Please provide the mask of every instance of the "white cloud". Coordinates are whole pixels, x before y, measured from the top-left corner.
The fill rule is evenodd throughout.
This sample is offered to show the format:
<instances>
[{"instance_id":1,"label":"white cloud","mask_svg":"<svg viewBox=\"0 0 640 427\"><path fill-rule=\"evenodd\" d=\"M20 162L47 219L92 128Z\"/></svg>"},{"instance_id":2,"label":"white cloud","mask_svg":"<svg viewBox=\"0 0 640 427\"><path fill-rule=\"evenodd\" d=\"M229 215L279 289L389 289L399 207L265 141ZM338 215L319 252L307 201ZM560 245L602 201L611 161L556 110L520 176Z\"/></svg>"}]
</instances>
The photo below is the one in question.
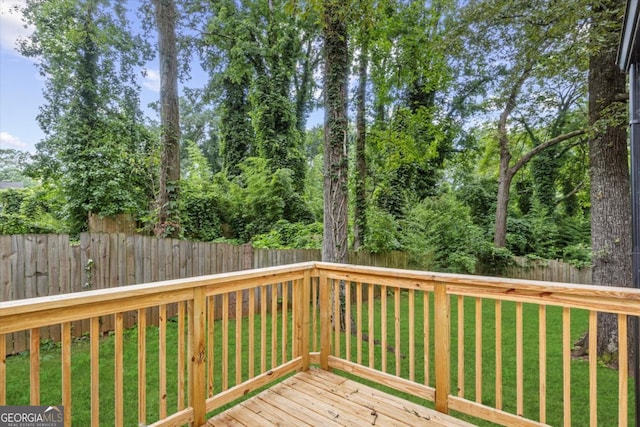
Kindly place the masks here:
<instances>
[{"instance_id":1,"label":"white cloud","mask_svg":"<svg viewBox=\"0 0 640 427\"><path fill-rule=\"evenodd\" d=\"M151 69L146 69L144 73L143 81L142 83L143 87L155 92L160 92L160 76L159 72Z\"/></svg>"},{"instance_id":2,"label":"white cloud","mask_svg":"<svg viewBox=\"0 0 640 427\"><path fill-rule=\"evenodd\" d=\"M32 31L24 27L24 23L22 21L22 14L14 8L19 5L24 5L24 1L16 0L0 0L0 46L1 48L12 52L17 55L16 46L16 42L18 38L28 36Z\"/></svg>"},{"instance_id":3,"label":"white cloud","mask_svg":"<svg viewBox=\"0 0 640 427\"><path fill-rule=\"evenodd\" d=\"M0 148L11 148L21 150L25 150L29 148L27 144L23 142L18 138L12 135L7 132L0 132Z\"/></svg>"}]
</instances>

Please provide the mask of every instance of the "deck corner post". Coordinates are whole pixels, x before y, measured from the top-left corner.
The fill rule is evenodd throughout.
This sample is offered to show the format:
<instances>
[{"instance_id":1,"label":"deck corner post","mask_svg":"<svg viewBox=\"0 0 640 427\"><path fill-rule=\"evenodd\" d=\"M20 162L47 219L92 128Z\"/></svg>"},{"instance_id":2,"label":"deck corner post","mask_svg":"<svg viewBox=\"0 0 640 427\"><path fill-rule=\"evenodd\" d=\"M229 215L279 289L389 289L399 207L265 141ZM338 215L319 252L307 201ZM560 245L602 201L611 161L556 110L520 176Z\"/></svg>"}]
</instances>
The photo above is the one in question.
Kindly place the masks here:
<instances>
[{"instance_id":1,"label":"deck corner post","mask_svg":"<svg viewBox=\"0 0 640 427\"><path fill-rule=\"evenodd\" d=\"M435 398L435 409L440 412L448 414L448 397L450 393L450 303L446 283L436 283L434 290L434 330L435 334L434 338L435 354L435 379L436 383Z\"/></svg>"},{"instance_id":2,"label":"deck corner post","mask_svg":"<svg viewBox=\"0 0 640 427\"><path fill-rule=\"evenodd\" d=\"M205 287L200 286L193 289L193 303L189 305L191 309L188 314L190 318L188 323L194 329L188 334L191 339L189 346L190 351L189 358L190 369L188 369L189 377L189 404L193 409L193 421L192 425L197 427L205 424L206 420L206 363L205 342L206 328L205 324L206 314L206 296Z\"/></svg>"},{"instance_id":3,"label":"deck corner post","mask_svg":"<svg viewBox=\"0 0 640 427\"><path fill-rule=\"evenodd\" d=\"M319 285L320 289L319 296L320 326L320 368L324 370L329 370L329 364L328 360L331 349L331 325L330 312L331 310L329 282L326 273L320 270L320 280Z\"/></svg>"}]
</instances>

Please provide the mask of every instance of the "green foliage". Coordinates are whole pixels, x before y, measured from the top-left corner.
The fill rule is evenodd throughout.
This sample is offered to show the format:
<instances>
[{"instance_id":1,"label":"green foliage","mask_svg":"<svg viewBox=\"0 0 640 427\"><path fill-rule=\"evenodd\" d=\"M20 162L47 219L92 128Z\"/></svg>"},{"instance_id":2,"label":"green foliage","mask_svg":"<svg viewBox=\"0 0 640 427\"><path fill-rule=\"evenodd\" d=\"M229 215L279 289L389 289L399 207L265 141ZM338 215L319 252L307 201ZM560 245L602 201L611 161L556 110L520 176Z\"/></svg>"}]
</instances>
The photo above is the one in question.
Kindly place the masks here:
<instances>
[{"instance_id":1,"label":"green foliage","mask_svg":"<svg viewBox=\"0 0 640 427\"><path fill-rule=\"evenodd\" d=\"M274 225L272 229L266 233L254 236L252 242L253 247L260 248L305 249L320 249L322 244L322 224L317 222L309 224L297 223L291 223L285 220L279 220Z\"/></svg>"},{"instance_id":2,"label":"green foliage","mask_svg":"<svg viewBox=\"0 0 640 427\"><path fill-rule=\"evenodd\" d=\"M20 43L19 50L23 55L37 59L37 68L46 79L44 93L45 102L37 118L46 138L37 145L37 154L31 170L34 175L57 183L65 200L65 212L73 231L78 232L85 227L88 211L104 216L123 212L136 214L145 207L149 196L145 191L148 187L143 157L149 154L150 137L141 124L136 67L142 66L149 57L149 49L146 41L131 32L122 0L110 2L53 0L45 2L30 0L22 8L25 23L32 25L35 31Z\"/></svg>"},{"instance_id":3,"label":"green foliage","mask_svg":"<svg viewBox=\"0 0 640 427\"><path fill-rule=\"evenodd\" d=\"M0 181L24 182L29 180L25 174L25 170L30 162L31 161L31 157L29 153L13 149L6 149L0 148Z\"/></svg>"},{"instance_id":4,"label":"green foliage","mask_svg":"<svg viewBox=\"0 0 640 427\"><path fill-rule=\"evenodd\" d=\"M455 199L452 194L444 194L440 196L428 198L411 208L402 222L401 239L404 248L412 254L421 254L432 253L432 262L437 270L462 273L475 273L476 257L481 250L483 240L481 229L471 219L468 208Z\"/></svg>"},{"instance_id":5,"label":"green foliage","mask_svg":"<svg viewBox=\"0 0 640 427\"><path fill-rule=\"evenodd\" d=\"M0 190L0 234L30 234L61 233L68 232L65 224L60 215L62 208L59 195L55 188L38 186L28 188Z\"/></svg>"},{"instance_id":6,"label":"green foliage","mask_svg":"<svg viewBox=\"0 0 640 427\"><path fill-rule=\"evenodd\" d=\"M388 212L375 206L370 205L367 212L367 219L368 229L364 241L364 246L366 250L375 253L385 252L402 249L399 233L397 220Z\"/></svg>"},{"instance_id":7,"label":"green foliage","mask_svg":"<svg viewBox=\"0 0 640 427\"><path fill-rule=\"evenodd\" d=\"M183 172L183 176L181 180L180 219L183 237L193 240L210 241L224 237L223 224L228 224L230 212L229 183L223 175L219 174L214 176L210 169L208 160L204 155L198 145L192 141L186 141L185 150L188 155L186 162L188 166Z\"/></svg>"}]
</instances>

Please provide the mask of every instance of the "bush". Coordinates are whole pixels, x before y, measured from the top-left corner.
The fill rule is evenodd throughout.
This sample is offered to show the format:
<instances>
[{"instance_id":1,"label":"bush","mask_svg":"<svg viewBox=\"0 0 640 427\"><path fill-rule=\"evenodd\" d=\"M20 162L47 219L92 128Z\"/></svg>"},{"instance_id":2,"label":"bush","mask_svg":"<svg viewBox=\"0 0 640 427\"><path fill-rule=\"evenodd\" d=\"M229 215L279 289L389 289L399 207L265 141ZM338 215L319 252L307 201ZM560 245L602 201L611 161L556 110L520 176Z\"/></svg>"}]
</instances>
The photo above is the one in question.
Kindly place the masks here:
<instances>
[{"instance_id":1,"label":"bush","mask_svg":"<svg viewBox=\"0 0 640 427\"><path fill-rule=\"evenodd\" d=\"M440 196L428 198L408 211L401 225L401 230L400 234L403 248L416 257L431 253L433 263L436 269L443 271L463 273L475 273L476 257L480 253L484 243L481 228L473 223L468 208L448 193Z\"/></svg>"},{"instance_id":2,"label":"bush","mask_svg":"<svg viewBox=\"0 0 640 427\"><path fill-rule=\"evenodd\" d=\"M68 228L62 218L55 214L64 210L56 191L42 186L30 187L32 188L10 189L0 191L0 234L40 234L68 232Z\"/></svg>"},{"instance_id":3,"label":"bush","mask_svg":"<svg viewBox=\"0 0 640 427\"><path fill-rule=\"evenodd\" d=\"M253 246L257 248L308 249L320 249L322 244L322 239L323 229L321 223L303 224L305 223L291 223L285 220L280 220L274 225L273 229L266 233L255 236L252 241Z\"/></svg>"}]
</instances>

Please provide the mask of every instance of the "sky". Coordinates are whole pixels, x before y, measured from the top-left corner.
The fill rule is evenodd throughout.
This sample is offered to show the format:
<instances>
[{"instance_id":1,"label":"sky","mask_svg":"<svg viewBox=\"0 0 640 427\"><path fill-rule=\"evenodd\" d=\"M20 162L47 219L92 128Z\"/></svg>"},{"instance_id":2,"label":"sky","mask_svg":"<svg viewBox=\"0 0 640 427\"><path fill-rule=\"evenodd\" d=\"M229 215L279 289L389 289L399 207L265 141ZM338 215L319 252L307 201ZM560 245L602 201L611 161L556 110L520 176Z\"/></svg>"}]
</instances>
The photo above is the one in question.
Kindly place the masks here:
<instances>
[{"instance_id":1,"label":"sky","mask_svg":"<svg viewBox=\"0 0 640 427\"><path fill-rule=\"evenodd\" d=\"M19 14L11 10L14 6L24 3L20 0L0 0L0 149L17 149L22 151L35 152L35 146L44 136L37 123L36 118L40 107L44 102L42 91L44 87L44 78L40 76L35 63L33 59L22 57L16 50L16 41L20 37L28 36L30 32L24 25ZM159 98L159 77L157 61L147 64L146 77L141 81L142 89L141 97L143 107ZM189 86L198 87L191 80Z\"/></svg>"},{"instance_id":2,"label":"sky","mask_svg":"<svg viewBox=\"0 0 640 427\"><path fill-rule=\"evenodd\" d=\"M21 56L16 49L16 41L21 37L30 35L30 30L24 27L20 14L12 10L17 5L23 4L24 0L0 0L0 149L15 149L34 153L36 145L44 136L36 120L40 106L45 103L42 93L44 86L44 79L39 73L33 59ZM141 102L143 110L148 116L157 119L156 113L144 106L158 100L160 83L159 78L157 59L147 64L146 75L140 82L142 87ZM199 65L197 60L193 60L191 79L185 82L187 87L196 88L205 86L206 75ZM308 129L323 122L323 110L313 111L307 121ZM130 0L130 10L136 10L140 0Z\"/></svg>"}]
</instances>

